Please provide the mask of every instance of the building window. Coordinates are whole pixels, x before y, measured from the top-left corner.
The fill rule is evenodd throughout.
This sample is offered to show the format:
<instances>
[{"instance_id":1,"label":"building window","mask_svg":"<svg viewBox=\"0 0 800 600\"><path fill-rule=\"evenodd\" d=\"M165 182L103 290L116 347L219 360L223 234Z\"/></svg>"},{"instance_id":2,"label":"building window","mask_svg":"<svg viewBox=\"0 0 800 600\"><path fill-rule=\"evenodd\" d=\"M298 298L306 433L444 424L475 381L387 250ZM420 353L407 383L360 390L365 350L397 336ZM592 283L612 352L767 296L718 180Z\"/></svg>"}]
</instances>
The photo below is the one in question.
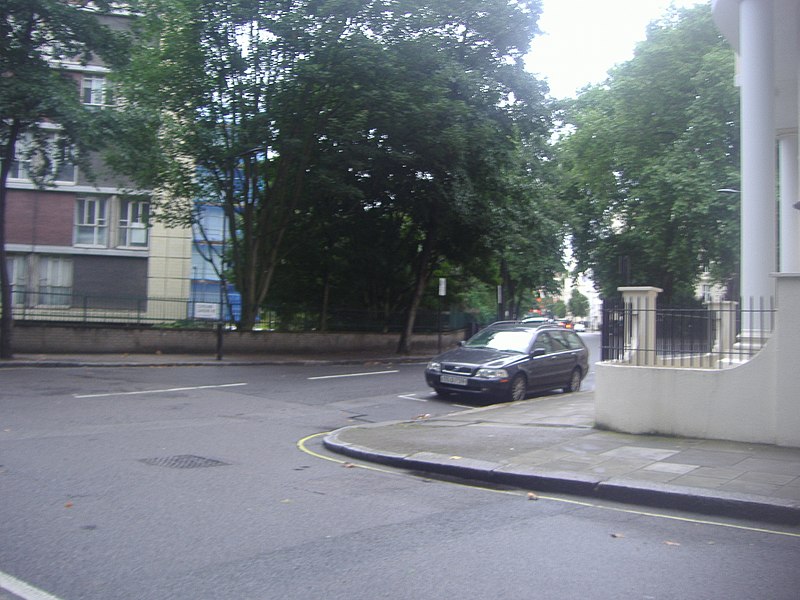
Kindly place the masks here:
<instances>
[{"instance_id":1,"label":"building window","mask_svg":"<svg viewBox=\"0 0 800 600\"><path fill-rule=\"evenodd\" d=\"M119 235L119 246L128 247L147 247L148 239L149 202L138 200L123 200L120 204Z\"/></svg>"},{"instance_id":2,"label":"building window","mask_svg":"<svg viewBox=\"0 0 800 600\"><path fill-rule=\"evenodd\" d=\"M60 182L74 183L76 180L76 169L73 156L74 149L67 141L59 136L53 135L50 140L49 154L51 163L50 170L55 181Z\"/></svg>"},{"instance_id":3,"label":"building window","mask_svg":"<svg viewBox=\"0 0 800 600\"><path fill-rule=\"evenodd\" d=\"M73 148L65 139L55 133L49 133L35 143L29 134L19 139L15 147L15 158L11 165L9 177L15 179L42 179L46 181L51 181L67 183L75 183L77 169L74 163Z\"/></svg>"},{"instance_id":4,"label":"building window","mask_svg":"<svg viewBox=\"0 0 800 600\"><path fill-rule=\"evenodd\" d=\"M75 244L80 245L107 247L108 243L107 210L107 200L103 198L86 197L77 199L76 208L76 222Z\"/></svg>"},{"instance_id":5,"label":"building window","mask_svg":"<svg viewBox=\"0 0 800 600\"><path fill-rule=\"evenodd\" d=\"M112 88L105 76L94 74L84 76L82 81L81 92L81 100L84 105L101 107L113 104L113 93Z\"/></svg>"},{"instance_id":6,"label":"building window","mask_svg":"<svg viewBox=\"0 0 800 600\"><path fill-rule=\"evenodd\" d=\"M39 297L39 304L51 306L67 306L71 305L72 287L72 261L66 258L45 256L40 258L38 267L39 283L38 287Z\"/></svg>"},{"instance_id":7,"label":"building window","mask_svg":"<svg viewBox=\"0 0 800 600\"><path fill-rule=\"evenodd\" d=\"M9 172L9 178L20 179L28 179L29 177L31 159L28 151L29 145L29 141L24 138L20 138L15 147L15 156Z\"/></svg>"},{"instance_id":8,"label":"building window","mask_svg":"<svg viewBox=\"0 0 800 600\"><path fill-rule=\"evenodd\" d=\"M27 284L28 278L27 261L25 256L13 255L8 257L7 262L8 271L12 292L12 305L25 305L28 288Z\"/></svg>"}]
</instances>

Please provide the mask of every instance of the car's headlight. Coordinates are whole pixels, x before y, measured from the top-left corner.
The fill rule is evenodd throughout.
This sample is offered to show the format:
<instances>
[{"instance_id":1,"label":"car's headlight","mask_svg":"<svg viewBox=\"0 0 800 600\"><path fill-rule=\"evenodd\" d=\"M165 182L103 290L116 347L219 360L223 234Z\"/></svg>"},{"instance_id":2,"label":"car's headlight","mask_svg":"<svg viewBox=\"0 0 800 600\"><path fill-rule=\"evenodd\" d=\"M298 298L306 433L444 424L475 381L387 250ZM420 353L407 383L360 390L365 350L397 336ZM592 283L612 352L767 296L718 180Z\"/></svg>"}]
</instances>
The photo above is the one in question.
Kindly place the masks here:
<instances>
[{"instance_id":1,"label":"car's headlight","mask_svg":"<svg viewBox=\"0 0 800 600\"><path fill-rule=\"evenodd\" d=\"M437 374L441 373L441 363L434 361L430 361L427 366L427 370Z\"/></svg>"},{"instance_id":2,"label":"car's headlight","mask_svg":"<svg viewBox=\"0 0 800 600\"><path fill-rule=\"evenodd\" d=\"M491 379L501 379L508 378L508 372L504 369L482 368L476 372L476 377L480 378Z\"/></svg>"}]
</instances>

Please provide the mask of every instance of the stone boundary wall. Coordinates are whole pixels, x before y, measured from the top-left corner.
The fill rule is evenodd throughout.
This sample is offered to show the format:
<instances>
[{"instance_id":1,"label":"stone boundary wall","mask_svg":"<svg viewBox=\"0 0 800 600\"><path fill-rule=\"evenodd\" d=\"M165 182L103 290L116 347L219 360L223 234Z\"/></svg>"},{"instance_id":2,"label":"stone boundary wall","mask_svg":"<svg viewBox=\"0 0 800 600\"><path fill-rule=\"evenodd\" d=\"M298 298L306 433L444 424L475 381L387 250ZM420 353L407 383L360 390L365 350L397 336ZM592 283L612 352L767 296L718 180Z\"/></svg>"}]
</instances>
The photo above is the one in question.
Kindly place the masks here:
<instances>
[{"instance_id":1,"label":"stone boundary wall","mask_svg":"<svg viewBox=\"0 0 800 600\"><path fill-rule=\"evenodd\" d=\"M214 354L217 350L217 333L213 330L158 329L146 328L75 326L47 324L15 323L11 347L16 354L92 354L115 353ZM395 354L400 334L362 333L339 333L304 332L296 333L259 331L253 332L225 331L223 338L223 353L228 354L300 354L370 352L390 355ZM412 337L412 352L435 354L438 349L438 334L417 334ZM465 338L464 330L442 333L442 350L452 347Z\"/></svg>"}]
</instances>

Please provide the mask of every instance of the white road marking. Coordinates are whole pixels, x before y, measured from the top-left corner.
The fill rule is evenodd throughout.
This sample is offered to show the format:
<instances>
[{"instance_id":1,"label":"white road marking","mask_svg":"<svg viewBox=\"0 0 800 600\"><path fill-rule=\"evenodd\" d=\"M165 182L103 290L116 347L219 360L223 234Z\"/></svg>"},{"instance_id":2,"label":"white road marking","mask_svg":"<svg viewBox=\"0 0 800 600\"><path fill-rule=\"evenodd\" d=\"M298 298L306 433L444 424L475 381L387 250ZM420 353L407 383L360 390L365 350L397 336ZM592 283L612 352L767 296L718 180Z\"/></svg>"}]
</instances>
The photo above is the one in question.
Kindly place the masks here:
<instances>
[{"instance_id":1,"label":"white road marking","mask_svg":"<svg viewBox=\"0 0 800 600\"><path fill-rule=\"evenodd\" d=\"M385 370L387 371L373 372L354 373L323 376L309 377L308 380L318 380L339 378L354 377L377 375L390 374L400 372L397 370Z\"/></svg>"},{"instance_id":2,"label":"white road marking","mask_svg":"<svg viewBox=\"0 0 800 600\"><path fill-rule=\"evenodd\" d=\"M24 600L60 600L58 597L39 589L25 582L5 573L0 570L0 588L4 589L18 596Z\"/></svg>"},{"instance_id":3,"label":"white road marking","mask_svg":"<svg viewBox=\"0 0 800 600\"><path fill-rule=\"evenodd\" d=\"M410 393L412 394L406 394L397 396L400 398L417 401L420 402L428 402L429 400L425 398L417 398L415 393Z\"/></svg>"},{"instance_id":4,"label":"white road marking","mask_svg":"<svg viewBox=\"0 0 800 600\"><path fill-rule=\"evenodd\" d=\"M172 388L153 390L146 390L127 392L117 392L98 394L74 395L74 398L94 398L114 396L152 394L181 391L188 391L204 389L211 389L231 387L244 386L248 383L232 383L230 384L224 384L188 387Z\"/></svg>"}]
</instances>

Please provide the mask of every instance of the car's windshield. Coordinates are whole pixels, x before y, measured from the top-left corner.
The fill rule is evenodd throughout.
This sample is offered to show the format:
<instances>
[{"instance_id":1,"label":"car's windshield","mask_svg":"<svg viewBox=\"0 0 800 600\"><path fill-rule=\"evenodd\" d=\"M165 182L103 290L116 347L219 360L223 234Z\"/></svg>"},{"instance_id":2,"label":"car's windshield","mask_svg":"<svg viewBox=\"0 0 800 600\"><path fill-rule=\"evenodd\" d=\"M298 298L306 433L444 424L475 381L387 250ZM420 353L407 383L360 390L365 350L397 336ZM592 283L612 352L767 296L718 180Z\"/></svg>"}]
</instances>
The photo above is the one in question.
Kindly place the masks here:
<instances>
[{"instance_id":1,"label":"car's windshield","mask_svg":"<svg viewBox=\"0 0 800 600\"><path fill-rule=\"evenodd\" d=\"M523 353L528 352L534 332L527 330L513 330L487 329L476 334L465 343L465 347L472 348L489 348L499 350Z\"/></svg>"}]
</instances>

